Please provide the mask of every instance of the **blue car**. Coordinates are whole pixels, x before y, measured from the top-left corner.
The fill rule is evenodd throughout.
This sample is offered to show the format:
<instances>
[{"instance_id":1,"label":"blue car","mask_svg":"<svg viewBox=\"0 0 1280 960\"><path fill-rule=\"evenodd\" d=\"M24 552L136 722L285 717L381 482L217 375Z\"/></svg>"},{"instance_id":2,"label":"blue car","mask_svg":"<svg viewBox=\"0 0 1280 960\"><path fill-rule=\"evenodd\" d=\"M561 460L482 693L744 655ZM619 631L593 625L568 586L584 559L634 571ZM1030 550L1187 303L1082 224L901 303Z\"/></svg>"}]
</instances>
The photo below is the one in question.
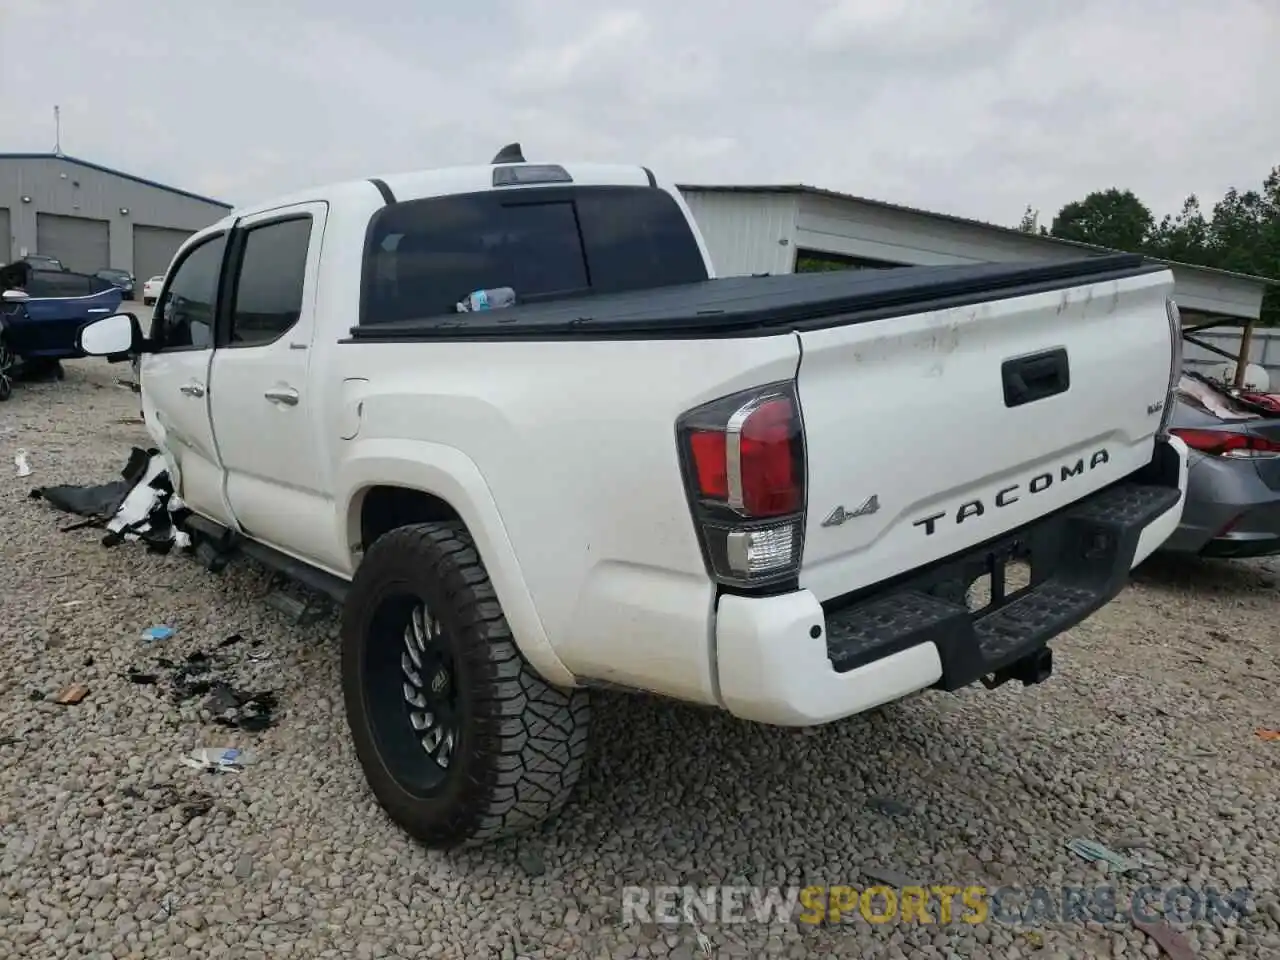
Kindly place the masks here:
<instances>
[{"instance_id":1,"label":"blue car","mask_svg":"<svg viewBox=\"0 0 1280 960\"><path fill-rule=\"evenodd\" d=\"M13 377L25 371L56 366L58 361L82 356L76 345L76 336L81 326L90 321L115 313L123 300L123 290L106 280L76 272L33 269L29 263L20 262L0 269L0 400L8 397Z\"/></svg>"}]
</instances>

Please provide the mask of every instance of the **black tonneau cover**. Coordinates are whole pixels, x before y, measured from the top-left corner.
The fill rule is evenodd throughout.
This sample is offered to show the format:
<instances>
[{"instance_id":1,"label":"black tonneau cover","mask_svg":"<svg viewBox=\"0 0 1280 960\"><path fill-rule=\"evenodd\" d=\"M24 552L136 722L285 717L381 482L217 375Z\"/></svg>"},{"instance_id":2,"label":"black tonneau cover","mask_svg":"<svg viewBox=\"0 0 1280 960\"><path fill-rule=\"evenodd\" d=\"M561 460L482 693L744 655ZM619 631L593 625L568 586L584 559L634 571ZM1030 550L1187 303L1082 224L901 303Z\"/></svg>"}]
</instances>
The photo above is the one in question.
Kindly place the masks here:
<instances>
[{"instance_id":1,"label":"black tonneau cover","mask_svg":"<svg viewBox=\"0 0 1280 960\"><path fill-rule=\"evenodd\" d=\"M514 339L724 336L762 334L866 321L1005 298L1162 271L1168 267L1136 255L1093 256L1054 264L1007 263L719 278L698 283L516 306L502 309L353 327L350 334L355 341L446 339Z\"/></svg>"}]
</instances>

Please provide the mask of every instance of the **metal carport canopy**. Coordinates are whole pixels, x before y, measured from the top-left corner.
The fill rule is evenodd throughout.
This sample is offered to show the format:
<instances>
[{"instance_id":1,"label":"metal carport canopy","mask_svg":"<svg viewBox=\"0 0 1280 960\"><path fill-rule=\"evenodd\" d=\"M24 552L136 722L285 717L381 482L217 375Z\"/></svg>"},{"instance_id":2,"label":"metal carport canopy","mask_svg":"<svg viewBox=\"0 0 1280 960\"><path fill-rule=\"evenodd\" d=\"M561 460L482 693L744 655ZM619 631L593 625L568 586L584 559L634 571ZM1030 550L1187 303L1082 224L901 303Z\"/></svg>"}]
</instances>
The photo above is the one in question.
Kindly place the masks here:
<instances>
[{"instance_id":1,"label":"metal carport canopy","mask_svg":"<svg viewBox=\"0 0 1280 960\"><path fill-rule=\"evenodd\" d=\"M704 231L714 261L776 263L780 251L790 248L789 262L794 264L795 251L807 251L910 265L942 265L990 262L1063 261L1114 251L1082 243L1024 233L1010 228L797 184L783 185L683 185L679 186ZM1188 310L1236 318L1241 324L1258 319L1264 289L1272 280L1190 265L1171 263L1175 278L1175 297ZM744 204L754 203L767 210L768 216L751 216L745 211L732 213L706 200L724 200L736 194Z\"/></svg>"}]
</instances>

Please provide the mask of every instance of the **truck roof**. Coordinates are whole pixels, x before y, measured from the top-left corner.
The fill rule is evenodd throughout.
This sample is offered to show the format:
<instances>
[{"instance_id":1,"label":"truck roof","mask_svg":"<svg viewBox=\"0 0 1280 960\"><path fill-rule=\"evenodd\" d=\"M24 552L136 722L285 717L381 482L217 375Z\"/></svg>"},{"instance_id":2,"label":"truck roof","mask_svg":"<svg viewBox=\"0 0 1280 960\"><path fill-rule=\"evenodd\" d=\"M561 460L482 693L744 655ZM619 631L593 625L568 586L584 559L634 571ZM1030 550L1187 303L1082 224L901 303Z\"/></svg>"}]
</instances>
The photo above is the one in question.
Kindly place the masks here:
<instances>
[{"instance_id":1,"label":"truck roof","mask_svg":"<svg viewBox=\"0 0 1280 960\"><path fill-rule=\"evenodd\" d=\"M377 196L376 181L385 184L397 201L479 192L496 189L515 190L547 185L534 183L524 186L504 186L495 188L493 182L494 163L408 171L328 183L234 209L214 227L229 227L236 219L292 204L319 201L341 202L346 199L365 201ZM585 162L554 163L568 172L574 185L601 186L634 186L657 185L654 175L644 166ZM548 162L503 164L515 167L544 167Z\"/></svg>"}]
</instances>

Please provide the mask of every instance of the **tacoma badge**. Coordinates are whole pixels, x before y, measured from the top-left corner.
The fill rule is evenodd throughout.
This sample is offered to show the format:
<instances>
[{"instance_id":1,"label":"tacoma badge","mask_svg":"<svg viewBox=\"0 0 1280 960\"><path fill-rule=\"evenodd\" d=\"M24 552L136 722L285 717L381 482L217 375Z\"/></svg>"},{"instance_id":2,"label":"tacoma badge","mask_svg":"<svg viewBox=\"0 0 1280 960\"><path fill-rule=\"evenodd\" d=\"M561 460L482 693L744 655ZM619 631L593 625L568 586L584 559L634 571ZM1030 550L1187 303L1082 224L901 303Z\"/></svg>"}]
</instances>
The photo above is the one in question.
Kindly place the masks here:
<instances>
[{"instance_id":1,"label":"tacoma badge","mask_svg":"<svg viewBox=\"0 0 1280 960\"><path fill-rule=\"evenodd\" d=\"M984 516L990 505L997 509L1007 507L1019 501L1025 493L1038 494L1052 487L1056 482L1065 483L1092 470L1110 464L1110 457L1106 448L1101 448L1089 455L1087 468L1084 456L1078 458L1074 464L1068 463L1059 465L1056 478L1054 470L1047 470L1031 478L1026 484L1014 483L999 490L988 501L973 499L960 504L953 516L955 525L963 523L968 519ZM938 521L948 517L949 511L939 511L913 522L913 526L923 528L926 536L936 534Z\"/></svg>"}]
</instances>

